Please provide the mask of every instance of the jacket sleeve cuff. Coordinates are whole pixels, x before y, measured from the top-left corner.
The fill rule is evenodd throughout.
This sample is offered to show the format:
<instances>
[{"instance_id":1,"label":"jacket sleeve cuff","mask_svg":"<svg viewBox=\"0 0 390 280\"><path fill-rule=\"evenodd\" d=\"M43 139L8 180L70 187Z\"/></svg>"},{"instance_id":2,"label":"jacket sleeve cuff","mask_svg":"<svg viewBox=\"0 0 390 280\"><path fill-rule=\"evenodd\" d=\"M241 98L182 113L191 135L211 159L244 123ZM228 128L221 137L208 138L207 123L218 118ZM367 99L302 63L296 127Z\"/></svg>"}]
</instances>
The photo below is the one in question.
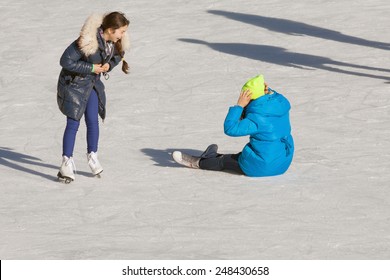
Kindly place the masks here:
<instances>
[{"instance_id":1,"label":"jacket sleeve cuff","mask_svg":"<svg viewBox=\"0 0 390 280\"><path fill-rule=\"evenodd\" d=\"M242 114L244 108L238 105L233 105L235 106L231 106L229 109L227 117L229 119L234 119L239 120Z\"/></svg>"}]
</instances>

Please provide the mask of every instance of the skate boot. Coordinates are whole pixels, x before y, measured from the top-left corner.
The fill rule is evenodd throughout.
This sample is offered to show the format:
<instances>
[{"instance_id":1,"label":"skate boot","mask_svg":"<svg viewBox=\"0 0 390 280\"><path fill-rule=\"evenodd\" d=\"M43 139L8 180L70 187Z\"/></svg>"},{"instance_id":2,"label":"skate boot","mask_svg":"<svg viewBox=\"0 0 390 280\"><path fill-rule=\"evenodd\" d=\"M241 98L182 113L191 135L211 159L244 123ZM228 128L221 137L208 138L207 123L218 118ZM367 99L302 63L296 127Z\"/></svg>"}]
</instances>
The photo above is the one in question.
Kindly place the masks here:
<instances>
[{"instance_id":1,"label":"skate boot","mask_svg":"<svg viewBox=\"0 0 390 280\"><path fill-rule=\"evenodd\" d=\"M98 159L97 152L92 152L88 154L87 155L88 164L94 176L100 177L100 173L104 170L103 169Z\"/></svg>"},{"instance_id":2,"label":"skate boot","mask_svg":"<svg viewBox=\"0 0 390 280\"><path fill-rule=\"evenodd\" d=\"M199 165L200 157L197 157L186 154L179 151L174 151L172 155L173 159L178 163L185 166L192 168L199 169Z\"/></svg>"},{"instance_id":3,"label":"skate boot","mask_svg":"<svg viewBox=\"0 0 390 280\"><path fill-rule=\"evenodd\" d=\"M68 184L74 180L75 180L75 176L74 174L76 170L75 165L73 159L73 157L68 158L67 156L63 156L62 163L59 171L57 175L59 180L64 182L64 183Z\"/></svg>"},{"instance_id":4,"label":"skate boot","mask_svg":"<svg viewBox=\"0 0 390 280\"><path fill-rule=\"evenodd\" d=\"M206 158L211 158L216 157L218 156L217 152L218 150L218 146L215 144L211 144L211 146L210 144L202 154L200 157L201 159Z\"/></svg>"}]
</instances>

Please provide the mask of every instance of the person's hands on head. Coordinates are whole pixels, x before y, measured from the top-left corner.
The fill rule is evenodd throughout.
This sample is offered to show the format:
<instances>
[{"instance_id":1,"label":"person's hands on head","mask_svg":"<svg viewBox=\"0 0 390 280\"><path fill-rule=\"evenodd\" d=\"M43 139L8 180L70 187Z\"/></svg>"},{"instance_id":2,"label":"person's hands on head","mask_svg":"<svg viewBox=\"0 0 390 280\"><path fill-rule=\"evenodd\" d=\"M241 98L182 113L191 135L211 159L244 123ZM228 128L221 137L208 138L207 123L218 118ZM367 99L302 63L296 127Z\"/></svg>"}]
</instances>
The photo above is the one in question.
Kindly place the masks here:
<instances>
[{"instance_id":1,"label":"person's hands on head","mask_svg":"<svg viewBox=\"0 0 390 280\"><path fill-rule=\"evenodd\" d=\"M238 99L237 104L239 106L243 107L243 108L247 106L251 100L251 96L252 94L250 90L248 89L242 91L241 92Z\"/></svg>"},{"instance_id":2,"label":"person's hands on head","mask_svg":"<svg viewBox=\"0 0 390 280\"><path fill-rule=\"evenodd\" d=\"M268 84L266 83L264 83L264 92L265 94L269 94L270 92L269 91Z\"/></svg>"}]
</instances>

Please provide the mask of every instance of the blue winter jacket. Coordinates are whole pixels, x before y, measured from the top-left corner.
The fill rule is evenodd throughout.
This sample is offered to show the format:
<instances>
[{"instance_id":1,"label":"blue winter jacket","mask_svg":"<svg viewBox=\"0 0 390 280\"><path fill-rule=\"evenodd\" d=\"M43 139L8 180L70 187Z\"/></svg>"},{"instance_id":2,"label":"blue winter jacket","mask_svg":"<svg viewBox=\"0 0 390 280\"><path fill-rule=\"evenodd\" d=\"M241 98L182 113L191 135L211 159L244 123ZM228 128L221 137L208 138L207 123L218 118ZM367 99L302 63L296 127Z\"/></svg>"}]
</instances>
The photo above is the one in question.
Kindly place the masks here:
<instances>
[{"instance_id":1,"label":"blue winter jacket","mask_svg":"<svg viewBox=\"0 0 390 280\"><path fill-rule=\"evenodd\" d=\"M289 101L281 94L275 92L272 94L268 94L250 102L245 109L239 106L230 107L224 123L224 128L225 134L235 137L250 135L250 141L244 148L239 158L239 164L241 168L246 175L255 177L279 175L285 172L289 167L292 161L294 150L294 143L291 134L291 128L289 118L289 111L291 107ZM241 121L241 116L244 110L244 117Z\"/></svg>"}]
</instances>

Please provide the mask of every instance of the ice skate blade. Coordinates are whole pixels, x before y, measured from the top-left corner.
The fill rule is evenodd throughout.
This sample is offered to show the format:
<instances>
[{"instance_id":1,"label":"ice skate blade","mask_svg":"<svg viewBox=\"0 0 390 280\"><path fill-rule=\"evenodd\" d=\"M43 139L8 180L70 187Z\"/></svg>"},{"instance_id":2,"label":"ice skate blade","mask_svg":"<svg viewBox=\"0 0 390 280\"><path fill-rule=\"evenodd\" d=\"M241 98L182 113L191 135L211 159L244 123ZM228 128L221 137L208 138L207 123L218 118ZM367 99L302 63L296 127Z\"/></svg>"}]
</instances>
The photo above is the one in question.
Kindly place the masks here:
<instances>
[{"instance_id":1,"label":"ice skate blade","mask_svg":"<svg viewBox=\"0 0 390 280\"><path fill-rule=\"evenodd\" d=\"M103 170L98 173L93 175L93 177L100 179L102 178L101 174L103 171Z\"/></svg>"},{"instance_id":2,"label":"ice skate blade","mask_svg":"<svg viewBox=\"0 0 390 280\"><path fill-rule=\"evenodd\" d=\"M59 172L58 171L57 178L58 176L58 181L62 183L69 184L73 181L73 179L69 177L64 176Z\"/></svg>"}]
</instances>

